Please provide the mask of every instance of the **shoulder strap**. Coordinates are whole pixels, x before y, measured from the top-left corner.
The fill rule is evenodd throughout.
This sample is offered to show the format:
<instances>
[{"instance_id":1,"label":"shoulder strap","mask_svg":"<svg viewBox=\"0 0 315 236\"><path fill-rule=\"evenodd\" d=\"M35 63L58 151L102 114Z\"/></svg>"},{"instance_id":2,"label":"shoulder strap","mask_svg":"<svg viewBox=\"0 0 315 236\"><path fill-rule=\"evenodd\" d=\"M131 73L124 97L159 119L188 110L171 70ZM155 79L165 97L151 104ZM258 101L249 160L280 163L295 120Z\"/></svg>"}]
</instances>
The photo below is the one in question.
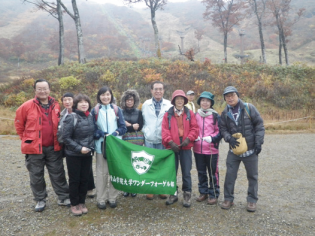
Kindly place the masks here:
<instances>
[{"instance_id":1,"label":"shoulder strap","mask_svg":"<svg viewBox=\"0 0 315 236\"><path fill-rule=\"evenodd\" d=\"M245 111L247 114L249 118L250 119L251 119L249 107L249 104L248 103L244 103L245 107Z\"/></svg>"},{"instance_id":2,"label":"shoulder strap","mask_svg":"<svg viewBox=\"0 0 315 236\"><path fill-rule=\"evenodd\" d=\"M114 109L115 114L117 118L118 119L119 119L118 112L118 106L116 104L112 104Z\"/></svg>"},{"instance_id":3,"label":"shoulder strap","mask_svg":"<svg viewBox=\"0 0 315 236\"><path fill-rule=\"evenodd\" d=\"M191 118L190 109L184 106L184 110L187 116L186 120L189 120L190 122Z\"/></svg>"},{"instance_id":4,"label":"shoulder strap","mask_svg":"<svg viewBox=\"0 0 315 236\"><path fill-rule=\"evenodd\" d=\"M95 115L94 113L95 117L95 121L97 121L100 107L100 105L98 102L94 108Z\"/></svg>"},{"instance_id":5,"label":"shoulder strap","mask_svg":"<svg viewBox=\"0 0 315 236\"><path fill-rule=\"evenodd\" d=\"M75 128L78 120L77 115L76 113L70 113L73 115L74 119L74 128Z\"/></svg>"}]
</instances>

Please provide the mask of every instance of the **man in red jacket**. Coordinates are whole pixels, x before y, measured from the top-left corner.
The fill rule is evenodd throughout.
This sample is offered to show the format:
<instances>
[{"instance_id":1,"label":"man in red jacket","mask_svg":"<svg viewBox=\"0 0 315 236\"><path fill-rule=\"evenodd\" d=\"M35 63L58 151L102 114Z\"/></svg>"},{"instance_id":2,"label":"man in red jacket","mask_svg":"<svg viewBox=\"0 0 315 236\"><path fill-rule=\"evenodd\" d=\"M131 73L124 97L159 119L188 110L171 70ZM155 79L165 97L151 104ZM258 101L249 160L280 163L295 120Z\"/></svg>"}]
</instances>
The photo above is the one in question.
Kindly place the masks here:
<instances>
[{"instance_id":1,"label":"man in red jacket","mask_svg":"<svg viewBox=\"0 0 315 236\"><path fill-rule=\"evenodd\" d=\"M185 106L187 104L188 100L183 90L176 90L173 94L171 103L174 105L165 113L163 118L162 125L162 144L168 149L172 149L175 153L175 159L176 173L177 173L179 162L180 162L182 174L182 179L183 183L182 187L183 195L183 207L190 207L191 203L191 195L192 187L191 181L192 155L191 148L194 144L194 140L198 137L199 130L194 113ZM166 202L167 205L170 205L178 201L177 190L174 195L170 195L168 200Z\"/></svg>"},{"instance_id":2,"label":"man in red jacket","mask_svg":"<svg viewBox=\"0 0 315 236\"><path fill-rule=\"evenodd\" d=\"M49 96L50 92L50 87L48 82L44 79L40 79L35 81L34 87L35 91L35 98L24 103L16 110L15 125L16 131L22 141L21 146L22 153L25 154L25 161L30 177L30 183L34 198L37 203L35 207L35 211L39 212L43 211L46 205L46 200L47 194L46 189L46 185L44 177L44 170L45 164L48 171L53 189L58 196L58 205L70 205L69 194L69 188L66 180L62 156L60 152L61 148L57 140L57 131L60 114L60 108L58 102L53 98Z\"/></svg>"}]
</instances>

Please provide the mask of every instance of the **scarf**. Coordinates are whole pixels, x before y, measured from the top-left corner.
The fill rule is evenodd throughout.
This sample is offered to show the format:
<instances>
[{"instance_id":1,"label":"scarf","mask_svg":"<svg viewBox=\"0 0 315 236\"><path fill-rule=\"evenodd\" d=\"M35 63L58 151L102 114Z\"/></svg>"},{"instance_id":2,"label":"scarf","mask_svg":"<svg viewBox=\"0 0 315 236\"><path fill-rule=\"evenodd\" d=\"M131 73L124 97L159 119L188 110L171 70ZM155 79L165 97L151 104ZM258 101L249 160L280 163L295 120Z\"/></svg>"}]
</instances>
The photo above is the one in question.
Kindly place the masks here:
<instances>
[{"instance_id":1,"label":"scarf","mask_svg":"<svg viewBox=\"0 0 315 236\"><path fill-rule=\"evenodd\" d=\"M210 108L208 109L203 110L205 109L198 109L198 111L197 111L200 116L202 117L206 117L212 115L213 113L217 113L214 109Z\"/></svg>"}]
</instances>

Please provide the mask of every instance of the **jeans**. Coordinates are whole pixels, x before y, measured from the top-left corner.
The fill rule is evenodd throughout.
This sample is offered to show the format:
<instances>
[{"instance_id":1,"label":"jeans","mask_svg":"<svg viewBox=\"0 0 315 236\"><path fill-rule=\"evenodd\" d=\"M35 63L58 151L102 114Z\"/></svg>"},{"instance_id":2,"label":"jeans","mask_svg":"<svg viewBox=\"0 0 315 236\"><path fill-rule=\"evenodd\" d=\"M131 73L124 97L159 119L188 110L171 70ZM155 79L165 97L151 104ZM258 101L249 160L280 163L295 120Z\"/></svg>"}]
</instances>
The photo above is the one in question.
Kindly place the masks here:
<instances>
[{"instance_id":1,"label":"jeans","mask_svg":"<svg viewBox=\"0 0 315 236\"><path fill-rule=\"evenodd\" d=\"M192 152L189 148L189 150L181 150L177 153L175 153L175 158L176 176L178 171L179 163L180 163L182 174L182 183L183 181L182 187L182 191L190 192L192 191L192 187L191 174L190 172L192 168Z\"/></svg>"},{"instance_id":2,"label":"jeans","mask_svg":"<svg viewBox=\"0 0 315 236\"><path fill-rule=\"evenodd\" d=\"M200 194L209 194L210 199L211 198L218 198L220 194L219 177L218 158L218 154L211 154L213 155L206 154L202 154L194 153L197 171L198 171L198 179L199 181L198 186ZM208 174L207 176L207 171L208 169ZM208 177L209 174L209 180Z\"/></svg>"},{"instance_id":3,"label":"jeans","mask_svg":"<svg viewBox=\"0 0 315 236\"><path fill-rule=\"evenodd\" d=\"M166 148L161 144L163 143L159 143L155 144L150 142L147 142L145 139L145 146L150 148L161 149L162 150Z\"/></svg>"}]
</instances>

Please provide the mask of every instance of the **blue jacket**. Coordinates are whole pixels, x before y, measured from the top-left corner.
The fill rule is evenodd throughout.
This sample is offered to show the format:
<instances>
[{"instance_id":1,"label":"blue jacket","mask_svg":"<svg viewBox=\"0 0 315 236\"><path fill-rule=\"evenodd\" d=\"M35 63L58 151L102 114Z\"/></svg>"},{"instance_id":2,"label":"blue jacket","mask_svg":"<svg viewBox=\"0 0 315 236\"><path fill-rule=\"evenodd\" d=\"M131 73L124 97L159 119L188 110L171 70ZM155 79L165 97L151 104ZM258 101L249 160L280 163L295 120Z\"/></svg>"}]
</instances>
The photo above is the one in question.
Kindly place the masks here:
<instances>
[{"instance_id":1,"label":"blue jacket","mask_svg":"<svg viewBox=\"0 0 315 236\"><path fill-rule=\"evenodd\" d=\"M125 123L125 122L122 111L118 106L118 112L117 116L116 116L113 105L112 104L106 105L102 105L98 104L97 106L100 106L97 120L96 122L95 112L95 108L93 108L91 112L93 116L96 127L96 131L94 137L94 138L98 140L95 142L95 147L96 153L102 153L101 150L101 144L103 140L104 135L109 134L116 136L121 139L121 136L125 134L127 129ZM116 130L119 134L118 136L116 132L115 133Z\"/></svg>"}]
</instances>

